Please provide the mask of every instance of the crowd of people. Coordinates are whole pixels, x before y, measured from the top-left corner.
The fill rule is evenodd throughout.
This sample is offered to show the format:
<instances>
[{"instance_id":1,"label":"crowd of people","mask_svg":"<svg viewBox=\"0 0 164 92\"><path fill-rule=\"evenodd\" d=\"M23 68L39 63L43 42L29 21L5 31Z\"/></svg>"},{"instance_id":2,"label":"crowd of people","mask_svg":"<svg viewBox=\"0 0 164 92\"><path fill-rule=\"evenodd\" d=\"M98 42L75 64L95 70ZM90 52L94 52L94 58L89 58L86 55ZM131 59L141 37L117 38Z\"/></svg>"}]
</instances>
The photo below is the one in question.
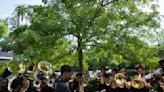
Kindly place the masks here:
<instances>
[{"instance_id":1,"label":"crowd of people","mask_svg":"<svg viewBox=\"0 0 164 92\"><path fill-rule=\"evenodd\" d=\"M136 75L132 76L127 72L125 67L119 67L116 69L112 69L112 71L110 72L106 72L107 70L103 67L99 68L100 72L98 72L96 78L93 80L97 81L96 85L86 83L84 76L82 73L74 73L69 65L65 65L61 66L60 75L55 74L55 71L51 74L48 73L49 69L46 65L46 67L36 68L36 66L33 62L26 70L22 71L15 75L7 68L5 70L0 79L0 92L91 92L91 91L87 91L88 86L92 86L94 90L92 90L92 92L164 92L164 60L159 60L160 67L153 72L149 73L150 74L145 74L145 68L142 64L138 64L135 66L136 72L137 70ZM32 73L34 76L34 78L31 78Z\"/></svg>"}]
</instances>

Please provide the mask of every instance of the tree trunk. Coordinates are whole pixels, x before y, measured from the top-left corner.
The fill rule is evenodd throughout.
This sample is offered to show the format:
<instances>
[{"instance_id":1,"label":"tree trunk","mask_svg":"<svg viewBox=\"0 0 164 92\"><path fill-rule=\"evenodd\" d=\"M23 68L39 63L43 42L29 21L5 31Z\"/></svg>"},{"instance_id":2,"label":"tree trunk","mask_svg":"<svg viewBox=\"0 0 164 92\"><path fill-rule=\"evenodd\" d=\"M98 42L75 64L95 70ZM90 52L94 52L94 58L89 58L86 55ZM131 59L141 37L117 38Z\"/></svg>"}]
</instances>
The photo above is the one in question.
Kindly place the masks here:
<instances>
[{"instance_id":1,"label":"tree trunk","mask_svg":"<svg viewBox=\"0 0 164 92\"><path fill-rule=\"evenodd\" d=\"M81 44L82 46L81 42L82 44L82 39L78 38L78 49L77 47L78 55L79 67L79 72L82 73L83 71L83 61L82 63L83 60L83 55L82 48Z\"/></svg>"}]
</instances>

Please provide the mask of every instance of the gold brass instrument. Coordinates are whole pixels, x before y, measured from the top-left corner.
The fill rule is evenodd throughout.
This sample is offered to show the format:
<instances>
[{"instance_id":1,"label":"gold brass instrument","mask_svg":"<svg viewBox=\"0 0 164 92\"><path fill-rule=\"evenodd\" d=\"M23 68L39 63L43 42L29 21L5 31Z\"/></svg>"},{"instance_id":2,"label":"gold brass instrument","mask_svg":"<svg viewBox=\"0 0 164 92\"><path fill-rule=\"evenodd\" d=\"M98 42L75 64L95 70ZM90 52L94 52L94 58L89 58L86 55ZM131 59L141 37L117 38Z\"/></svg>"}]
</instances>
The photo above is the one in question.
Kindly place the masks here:
<instances>
[{"instance_id":1,"label":"gold brass instrument","mask_svg":"<svg viewBox=\"0 0 164 92\"><path fill-rule=\"evenodd\" d=\"M47 74L53 73L52 72L52 66L49 62L45 61L42 61L38 63L38 69L43 72Z\"/></svg>"},{"instance_id":2,"label":"gold brass instrument","mask_svg":"<svg viewBox=\"0 0 164 92\"><path fill-rule=\"evenodd\" d=\"M135 79L131 81L131 84L133 88L138 89L144 88L145 83L144 82L143 80L139 79Z\"/></svg>"},{"instance_id":3,"label":"gold brass instrument","mask_svg":"<svg viewBox=\"0 0 164 92\"><path fill-rule=\"evenodd\" d=\"M83 77L82 77L78 79L79 83L79 92L84 92L84 88L86 85L84 81Z\"/></svg>"},{"instance_id":4,"label":"gold brass instrument","mask_svg":"<svg viewBox=\"0 0 164 92\"><path fill-rule=\"evenodd\" d=\"M159 75L161 70L161 68L159 68L157 69L151 73L150 73L146 75L145 74L145 78L144 76L145 80L141 79L141 75L138 76L138 78L136 78L133 80L131 82L132 87L136 88L134 89L139 89L144 88L145 84L145 81L149 79L153 78L154 75Z\"/></svg>"},{"instance_id":5,"label":"gold brass instrument","mask_svg":"<svg viewBox=\"0 0 164 92\"><path fill-rule=\"evenodd\" d=\"M27 92L25 91L29 88L30 84L29 80L25 79L23 81L23 86L20 91L21 92Z\"/></svg>"},{"instance_id":6,"label":"gold brass instrument","mask_svg":"<svg viewBox=\"0 0 164 92\"><path fill-rule=\"evenodd\" d=\"M16 76L15 76L9 80L8 85L8 91L11 92L12 92L13 89L11 88L13 80L16 79Z\"/></svg>"},{"instance_id":7,"label":"gold brass instrument","mask_svg":"<svg viewBox=\"0 0 164 92\"><path fill-rule=\"evenodd\" d=\"M15 80L17 77L18 72L19 73L22 74L25 70L25 65L21 63L13 61L12 61L8 63L7 64L7 69L14 74L13 75L9 80L8 78L8 87L7 88L9 92L12 92L13 89L11 87L14 79ZM19 67L16 66L17 64L18 66ZM22 77L23 77L23 76L22 75Z\"/></svg>"},{"instance_id":8,"label":"gold brass instrument","mask_svg":"<svg viewBox=\"0 0 164 92\"><path fill-rule=\"evenodd\" d=\"M21 87L19 91L20 92L24 92L29 88L30 84L29 80L28 80L24 77L25 76L21 74L23 79ZM13 87L12 89L13 81L19 76L14 76L13 78L9 80L8 85L8 90L9 92L13 92Z\"/></svg>"},{"instance_id":9,"label":"gold brass instrument","mask_svg":"<svg viewBox=\"0 0 164 92\"><path fill-rule=\"evenodd\" d=\"M132 87L136 89L140 89L144 88L145 84L145 82L142 78L141 80L141 75L139 75L138 78L133 79L131 82Z\"/></svg>"},{"instance_id":10,"label":"gold brass instrument","mask_svg":"<svg viewBox=\"0 0 164 92\"><path fill-rule=\"evenodd\" d=\"M12 61L8 63L7 66L8 70L15 74L20 73L25 71L25 65L21 63L13 61ZM18 66L19 67L16 66L17 64Z\"/></svg>"},{"instance_id":11,"label":"gold brass instrument","mask_svg":"<svg viewBox=\"0 0 164 92\"><path fill-rule=\"evenodd\" d=\"M32 72L36 71L36 65L33 63L32 63L26 67L26 71L29 73L34 73Z\"/></svg>"},{"instance_id":12,"label":"gold brass instrument","mask_svg":"<svg viewBox=\"0 0 164 92\"><path fill-rule=\"evenodd\" d=\"M124 84L126 80L125 81L125 76L121 73L117 73L117 75L116 73L114 77L115 83L116 83L118 87L123 88L124 86Z\"/></svg>"}]
</instances>

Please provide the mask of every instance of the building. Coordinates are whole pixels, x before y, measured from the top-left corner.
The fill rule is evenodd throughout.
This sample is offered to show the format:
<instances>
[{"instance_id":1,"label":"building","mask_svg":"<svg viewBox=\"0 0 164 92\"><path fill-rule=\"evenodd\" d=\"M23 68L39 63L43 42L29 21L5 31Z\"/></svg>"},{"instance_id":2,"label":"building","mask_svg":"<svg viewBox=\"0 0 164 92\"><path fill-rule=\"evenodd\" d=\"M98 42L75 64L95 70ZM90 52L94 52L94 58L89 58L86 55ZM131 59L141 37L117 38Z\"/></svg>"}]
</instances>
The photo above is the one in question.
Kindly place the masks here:
<instances>
[{"instance_id":1,"label":"building","mask_svg":"<svg viewBox=\"0 0 164 92\"><path fill-rule=\"evenodd\" d=\"M1 51L1 48L0 51L0 61L8 61L13 60L13 52L11 51L5 52Z\"/></svg>"}]
</instances>

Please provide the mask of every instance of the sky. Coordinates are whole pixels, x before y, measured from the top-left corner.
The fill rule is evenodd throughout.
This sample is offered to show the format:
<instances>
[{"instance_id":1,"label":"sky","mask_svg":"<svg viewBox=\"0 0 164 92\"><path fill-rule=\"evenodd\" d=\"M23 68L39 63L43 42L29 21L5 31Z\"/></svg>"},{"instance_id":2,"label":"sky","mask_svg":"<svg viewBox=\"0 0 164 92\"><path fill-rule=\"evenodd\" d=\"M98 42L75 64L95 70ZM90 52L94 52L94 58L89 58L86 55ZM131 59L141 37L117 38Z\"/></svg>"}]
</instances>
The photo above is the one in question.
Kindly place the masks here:
<instances>
[{"instance_id":1,"label":"sky","mask_svg":"<svg viewBox=\"0 0 164 92\"><path fill-rule=\"evenodd\" d=\"M0 19L2 19L6 18L12 14L13 13L16 6L22 4L28 4L32 5L41 4L41 1L43 0L0 0ZM161 13L162 14L164 15L164 0L158 0L159 2L160 8L158 9Z\"/></svg>"},{"instance_id":2,"label":"sky","mask_svg":"<svg viewBox=\"0 0 164 92\"><path fill-rule=\"evenodd\" d=\"M28 4L32 5L41 4L41 1L43 0L0 0L0 19L3 19L8 17L13 13L16 6L19 5L23 4L27 4L30 5Z\"/></svg>"}]
</instances>

